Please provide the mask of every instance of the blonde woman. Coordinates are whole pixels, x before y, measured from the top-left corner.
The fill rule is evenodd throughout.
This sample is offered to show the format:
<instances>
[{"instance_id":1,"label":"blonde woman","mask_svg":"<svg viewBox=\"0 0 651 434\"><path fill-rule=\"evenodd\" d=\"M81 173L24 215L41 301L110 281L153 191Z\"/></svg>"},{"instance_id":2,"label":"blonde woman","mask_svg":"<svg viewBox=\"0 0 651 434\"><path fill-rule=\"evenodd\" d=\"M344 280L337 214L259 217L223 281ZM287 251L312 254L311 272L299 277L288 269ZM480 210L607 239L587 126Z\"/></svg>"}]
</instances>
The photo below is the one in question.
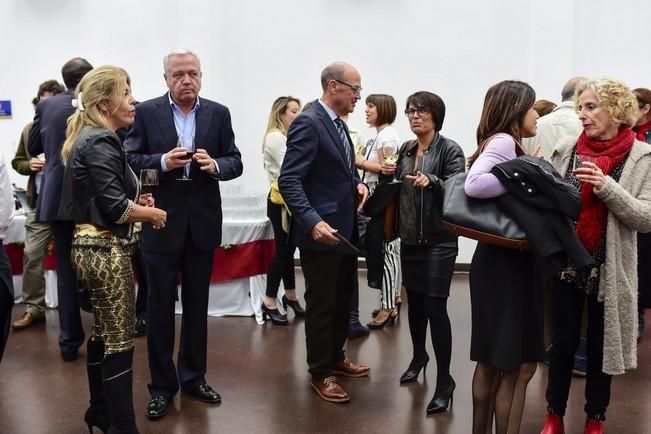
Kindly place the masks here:
<instances>
[{"instance_id":1,"label":"blonde woman","mask_svg":"<svg viewBox=\"0 0 651 434\"><path fill-rule=\"evenodd\" d=\"M300 112L300 100L290 96L281 96L275 100L272 106L263 143L263 162L269 181L272 186L268 200L267 214L273 225L276 248L275 254L270 265L267 277L266 295L262 304L263 318L269 317L274 325L288 325L287 316L279 311L277 307L277 293L282 279L285 291L282 301L285 308L292 307L296 316L304 316L305 312L297 298L295 288L294 259L295 246L291 244L282 223L284 210L284 203L277 187L277 181L286 149L287 132L290 125Z\"/></svg>"},{"instance_id":2,"label":"blonde woman","mask_svg":"<svg viewBox=\"0 0 651 434\"><path fill-rule=\"evenodd\" d=\"M87 371L90 394L90 405L84 417L90 431L94 425L105 431L124 433L137 433L132 394L132 367L135 312L134 307L135 298L131 258L139 238L139 226L135 222L149 222L156 229L165 227L167 212L153 207L153 197L141 194L138 179L127 163L125 152L115 131L133 124L135 114L134 99L131 94L129 76L123 69L111 66L102 66L86 74L77 87L77 109L69 119L66 140L62 149L62 159L65 165L64 184L59 215L75 222L71 256L73 266L79 278L89 288L94 317L93 332L87 344Z\"/></svg>"}]
</instances>

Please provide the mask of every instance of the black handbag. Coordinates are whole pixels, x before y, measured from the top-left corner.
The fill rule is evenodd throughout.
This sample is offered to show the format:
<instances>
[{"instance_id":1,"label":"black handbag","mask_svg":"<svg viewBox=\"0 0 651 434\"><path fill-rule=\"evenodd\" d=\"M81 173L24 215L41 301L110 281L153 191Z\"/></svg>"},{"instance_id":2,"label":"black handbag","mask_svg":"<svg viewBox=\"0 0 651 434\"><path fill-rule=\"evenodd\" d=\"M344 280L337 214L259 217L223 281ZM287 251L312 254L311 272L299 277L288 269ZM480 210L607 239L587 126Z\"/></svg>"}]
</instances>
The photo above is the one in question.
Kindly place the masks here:
<instances>
[{"instance_id":1,"label":"black handbag","mask_svg":"<svg viewBox=\"0 0 651 434\"><path fill-rule=\"evenodd\" d=\"M530 247L525 233L517 223L508 216L504 212L495 200L470 198L465 193L464 189L467 173L460 173L446 180L443 185L443 196L441 220L442 226L447 230L457 235L476 240L485 243L522 251L529 251Z\"/></svg>"}]
</instances>

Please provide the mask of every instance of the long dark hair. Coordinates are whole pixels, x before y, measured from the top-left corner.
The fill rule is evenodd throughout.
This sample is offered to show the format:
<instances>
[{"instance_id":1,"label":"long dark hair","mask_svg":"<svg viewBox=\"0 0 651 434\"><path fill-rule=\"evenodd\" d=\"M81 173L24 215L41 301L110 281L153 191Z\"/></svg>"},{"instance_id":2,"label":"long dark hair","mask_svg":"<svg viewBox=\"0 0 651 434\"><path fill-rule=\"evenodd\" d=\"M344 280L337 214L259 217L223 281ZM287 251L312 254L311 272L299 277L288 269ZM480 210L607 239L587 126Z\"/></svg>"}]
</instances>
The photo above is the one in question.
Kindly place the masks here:
<instances>
[{"instance_id":1,"label":"long dark hair","mask_svg":"<svg viewBox=\"0 0 651 434\"><path fill-rule=\"evenodd\" d=\"M521 141L523 124L525 116L535 101L535 92L531 86L524 82L512 80L507 80L496 84L487 91L479 124L476 131L477 149L468 160L468 168L472 165L482 151L482 146L487 139L498 133L505 133L511 135L517 142Z\"/></svg>"}]
</instances>

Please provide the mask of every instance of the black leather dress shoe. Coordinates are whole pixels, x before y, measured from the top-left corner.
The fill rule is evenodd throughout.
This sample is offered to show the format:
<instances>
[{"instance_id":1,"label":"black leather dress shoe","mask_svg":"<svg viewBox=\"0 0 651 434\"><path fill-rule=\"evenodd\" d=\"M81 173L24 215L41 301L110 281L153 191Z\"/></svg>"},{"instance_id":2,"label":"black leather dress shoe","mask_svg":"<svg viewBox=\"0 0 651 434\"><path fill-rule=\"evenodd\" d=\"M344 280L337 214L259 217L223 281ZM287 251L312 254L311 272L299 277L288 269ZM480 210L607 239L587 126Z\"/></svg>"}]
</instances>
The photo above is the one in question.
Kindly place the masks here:
<instances>
[{"instance_id":1,"label":"black leather dress shoe","mask_svg":"<svg viewBox=\"0 0 651 434\"><path fill-rule=\"evenodd\" d=\"M221 403L221 397L210 385L206 384L201 384L196 388L190 391L184 392L203 402L212 403Z\"/></svg>"},{"instance_id":2,"label":"black leather dress shoe","mask_svg":"<svg viewBox=\"0 0 651 434\"><path fill-rule=\"evenodd\" d=\"M172 398L168 398L164 396L156 396L151 399L147 407L147 417L151 419L159 418L167 414L169 406L172 402Z\"/></svg>"}]
</instances>

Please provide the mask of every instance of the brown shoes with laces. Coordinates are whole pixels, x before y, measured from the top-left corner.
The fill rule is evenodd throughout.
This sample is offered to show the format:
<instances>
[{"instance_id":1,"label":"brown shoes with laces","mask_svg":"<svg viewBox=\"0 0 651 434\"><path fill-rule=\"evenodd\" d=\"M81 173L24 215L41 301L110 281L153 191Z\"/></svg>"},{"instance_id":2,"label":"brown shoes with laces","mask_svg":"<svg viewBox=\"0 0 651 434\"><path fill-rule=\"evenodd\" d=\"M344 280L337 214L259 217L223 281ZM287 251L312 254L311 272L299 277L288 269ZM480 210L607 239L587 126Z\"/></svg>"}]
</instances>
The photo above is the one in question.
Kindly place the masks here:
<instances>
[{"instance_id":1,"label":"brown shoes with laces","mask_svg":"<svg viewBox=\"0 0 651 434\"><path fill-rule=\"evenodd\" d=\"M361 377L368 376L369 372L369 367L365 365L358 365L352 362L347 358L334 365L332 373L343 376L356 378Z\"/></svg>"},{"instance_id":2,"label":"brown shoes with laces","mask_svg":"<svg viewBox=\"0 0 651 434\"><path fill-rule=\"evenodd\" d=\"M29 312L25 312L21 318L12 323L12 330L21 330L29 327L32 325L45 320L45 315L36 316Z\"/></svg>"},{"instance_id":3,"label":"brown shoes with laces","mask_svg":"<svg viewBox=\"0 0 651 434\"><path fill-rule=\"evenodd\" d=\"M337 383L337 378L333 376L330 376L323 379L311 379L311 386L322 399L330 402L341 403L348 402L350 399L349 395Z\"/></svg>"}]
</instances>

